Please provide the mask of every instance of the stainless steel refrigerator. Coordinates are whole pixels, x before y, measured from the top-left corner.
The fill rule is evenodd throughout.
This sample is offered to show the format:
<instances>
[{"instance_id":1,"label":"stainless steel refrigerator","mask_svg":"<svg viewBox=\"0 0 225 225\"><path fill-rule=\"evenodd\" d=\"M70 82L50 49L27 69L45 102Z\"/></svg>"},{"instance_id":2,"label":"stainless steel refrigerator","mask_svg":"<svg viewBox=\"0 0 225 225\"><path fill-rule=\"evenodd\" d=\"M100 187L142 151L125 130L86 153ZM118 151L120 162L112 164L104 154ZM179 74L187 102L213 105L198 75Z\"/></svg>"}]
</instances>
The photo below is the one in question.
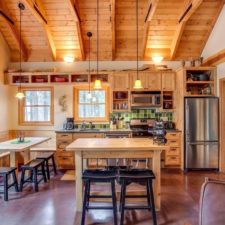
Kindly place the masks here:
<instances>
[{"instance_id":1,"label":"stainless steel refrigerator","mask_svg":"<svg viewBox=\"0 0 225 225\"><path fill-rule=\"evenodd\" d=\"M185 100L185 121L184 119L185 127L184 143L185 149L185 160L185 170L194 169L219 169L219 99L216 97L186 97Z\"/></svg>"}]
</instances>

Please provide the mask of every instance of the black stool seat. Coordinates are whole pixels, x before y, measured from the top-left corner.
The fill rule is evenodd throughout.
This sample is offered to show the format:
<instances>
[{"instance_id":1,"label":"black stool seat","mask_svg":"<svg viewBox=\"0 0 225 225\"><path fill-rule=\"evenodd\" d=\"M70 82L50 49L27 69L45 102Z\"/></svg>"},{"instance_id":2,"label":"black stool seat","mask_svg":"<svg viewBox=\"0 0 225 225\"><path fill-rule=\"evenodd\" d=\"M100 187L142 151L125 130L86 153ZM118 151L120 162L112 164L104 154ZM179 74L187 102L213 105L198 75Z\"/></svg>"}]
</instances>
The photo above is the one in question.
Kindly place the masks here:
<instances>
[{"instance_id":1,"label":"black stool seat","mask_svg":"<svg viewBox=\"0 0 225 225\"><path fill-rule=\"evenodd\" d=\"M1 190L0 193L1 193L5 194L4 195L4 200L7 201L8 201L8 191L13 185L14 187L16 192L18 192L19 191L17 179L16 174L16 169L18 168L12 167L0 167L0 177L3 177L3 184L0 184L0 186L3 186L4 188L3 193ZM13 181L11 184L9 184L8 179L10 175L12 175Z\"/></svg>"},{"instance_id":2,"label":"black stool seat","mask_svg":"<svg viewBox=\"0 0 225 225\"><path fill-rule=\"evenodd\" d=\"M110 170L101 170L95 169L97 170L85 170L83 173L83 179L98 180L103 180L101 181L112 179L116 179L117 175L116 171Z\"/></svg>"},{"instance_id":3,"label":"black stool seat","mask_svg":"<svg viewBox=\"0 0 225 225\"><path fill-rule=\"evenodd\" d=\"M21 174L20 185L20 191L24 190L23 189L23 185L26 183L32 183L34 184L34 188L35 192L38 192L38 185L43 179L45 183L47 180L44 167L44 162L46 162L42 159L35 159L33 160L32 160L26 164L21 166L21 170L22 170ZM25 178L27 169L29 172L30 170L30 175L26 178ZM41 175L41 178L39 179L38 180L38 175ZM41 174L38 173L38 172L40 168Z\"/></svg>"},{"instance_id":4,"label":"black stool seat","mask_svg":"<svg viewBox=\"0 0 225 225\"><path fill-rule=\"evenodd\" d=\"M152 212L153 224L157 225L157 222L155 208L153 190L152 184L152 180L156 178L152 170L146 169L133 169L128 171L120 170L119 173L118 179L121 184L121 188L120 205L121 216L120 225L123 225L124 217L124 211L127 210L151 210ZM135 183L139 183L146 186L146 190L147 194L145 195L126 195L126 189L127 185L134 182ZM146 198L147 200L147 205L131 205L133 206L128 205L128 207L125 203L125 199L127 198Z\"/></svg>"},{"instance_id":5,"label":"black stool seat","mask_svg":"<svg viewBox=\"0 0 225 225\"><path fill-rule=\"evenodd\" d=\"M83 177L82 177L85 183L84 197L83 200L83 207L82 214L81 225L85 225L85 217L86 213L89 209L100 210L113 210L114 218L114 225L117 225L117 208L116 199L115 182L117 175L117 171L103 170L95 169L97 170L85 170L83 173ZM111 185L111 189L112 195L91 195L90 193L91 189L91 185L92 181L94 183L110 183ZM89 202L90 198L111 198L112 200L112 206L89 206Z\"/></svg>"},{"instance_id":6,"label":"black stool seat","mask_svg":"<svg viewBox=\"0 0 225 225\"><path fill-rule=\"evenodd\" d=\"M57 173L56 165L54 157L54 152L50 153L47 153L41 156L38 156L37 159L41 159L45 161L45 170L47 174L47 177L50 181L50 173L53 172L54 172L55 176ZM50 166L49 162L51 159L52 163ZM52 167L51 171L50 168L50 167Z\"/></svg>"},{"instance_id":7,"label":"black stool seat","mask_svg":"<svg viewBox=\"0 0 225 225\"><path fill-rule=\"evenodd\" d=\"M12 167L0 167L0 175L7 174L9 174L16 170L18 168Z\"/></svg>"},{"instance_id":8,"label":"black stool seat","mask_svg":"<svg viewBox=\"0 0 225 225\"><path fill-rule=\"evenodd\" d=\"M119 171L119 175L120 179L124 179L123 178L136 180L137 179L146 179L150 178L151 179L155 179L155 176L153 172L151 171L153 170L143 169L144 170L138 169L134 169L130 170L121 170Z\"/></svg>"}]
</instances>

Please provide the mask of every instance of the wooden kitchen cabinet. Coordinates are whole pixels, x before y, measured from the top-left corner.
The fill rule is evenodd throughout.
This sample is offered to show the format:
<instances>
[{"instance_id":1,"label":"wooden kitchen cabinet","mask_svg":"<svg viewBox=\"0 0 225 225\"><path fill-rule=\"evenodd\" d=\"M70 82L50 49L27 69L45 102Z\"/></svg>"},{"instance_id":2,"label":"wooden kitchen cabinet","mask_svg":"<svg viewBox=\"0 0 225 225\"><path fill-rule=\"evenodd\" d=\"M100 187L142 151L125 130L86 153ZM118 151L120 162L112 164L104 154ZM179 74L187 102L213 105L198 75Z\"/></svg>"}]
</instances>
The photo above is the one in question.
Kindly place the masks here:
<instances>
[{"instance_id":1,"label":"wooden kitchen cabinet","mask_svg":"<svg viewBox=\"0 0 225 225\"><path fill-rule=\"evenodd\" d=\"M167 151L165 151L165 166L172 167L179 167L181 162L181 133L179 132L170 132L166 134L167 142L167 143L170 147L171 148Z\"/></svg>"},{"instance_id":2,"label":"wooden kitchen cabinet","mask_svg":"<svg viewBox=\"0 0 225 225\"><path fill-rule=\"evenodd\" d=\"M162 90L165 91L175 91L175 73L173 72L163 72L162 75Z\"/></svg>"},{"instance_id":3,"label":"wooden kitchen cabinet","mask_svg":"<svg viewBox=\"0 0 225 225\"><path fill-rule=\"evenodd\" d=\"M129 90L130 88L130 80L129 73L127 72L115 72L112 77L113 77L112 80L112 84L113 90Z\"/></svg>"},{"instance_id":4,"label":"wooden kitchen cabinet","mask_svg":"<svg viewBox=\"0 0 225 225\"><path fill-rule=\"evenodd\" d=\"M146 72L146 77L148 88L149 90L154 91L160 91L162 87L161 74L160 72L148 72L147 74Z\"/></svg>"}]
</instances>

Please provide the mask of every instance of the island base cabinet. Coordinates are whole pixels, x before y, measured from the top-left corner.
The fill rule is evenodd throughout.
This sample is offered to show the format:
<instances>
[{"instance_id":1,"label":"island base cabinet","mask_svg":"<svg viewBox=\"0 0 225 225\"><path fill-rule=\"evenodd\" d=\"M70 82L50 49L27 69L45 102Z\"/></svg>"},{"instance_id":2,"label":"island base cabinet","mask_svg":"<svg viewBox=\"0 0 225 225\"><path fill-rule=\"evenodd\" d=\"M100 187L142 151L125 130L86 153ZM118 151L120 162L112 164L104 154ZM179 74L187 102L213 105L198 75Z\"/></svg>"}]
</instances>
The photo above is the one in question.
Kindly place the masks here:
<instances>
[{"instance_id":1,"label":"island base cabinet","mask_svg":"<svg viewBox=\"0 0 225 225\"><path fill-rule=\"evenodd\" d=\"M170 149L166 151L165 152L165 166L168 167L179 167L181 162L181 136L180 132L176 132L172 133L170 132L166 134L167 142L167 143L170 147Z\"/></svg>"}]
</instances>

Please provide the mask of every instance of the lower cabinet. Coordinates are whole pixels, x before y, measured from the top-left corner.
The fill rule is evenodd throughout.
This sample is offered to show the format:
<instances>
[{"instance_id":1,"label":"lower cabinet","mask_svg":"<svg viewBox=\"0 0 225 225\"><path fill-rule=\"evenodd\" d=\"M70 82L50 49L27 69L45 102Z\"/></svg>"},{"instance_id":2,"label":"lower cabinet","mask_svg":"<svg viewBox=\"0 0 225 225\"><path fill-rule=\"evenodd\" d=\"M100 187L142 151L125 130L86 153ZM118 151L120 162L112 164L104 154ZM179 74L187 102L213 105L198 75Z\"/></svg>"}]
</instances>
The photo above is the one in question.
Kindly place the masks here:
<instances>
[{"instance_id":1,"label":"lower cabinet","mask_svg":"<svg viewBox=\"0 0 225 225\"><path fill-rule=\"evenodd\" d=\"M180 166L181 160L181 133L179 132L173 132L175 133L170 132L166 135L168 146L169 144L170 148L168 151L165 151L165 166L172 167L176 167Z\"/></svg>"},{"instance_id":2,"label":"lower cabinet","mask_svg":"<svg viewBox=\"0 0 225 225\"><path fill-rule=\"evenodd\" d=\"M71 152L65 151L66 146L67 146L75 140L79 138L103 138L105 134L101 133L65 133L61 132L63 133L57 133L56 137L57 147L56 157L57 167L60 169L74 169L75 167L75 163L74 152Z\"/></svg>"}]
</instances>

